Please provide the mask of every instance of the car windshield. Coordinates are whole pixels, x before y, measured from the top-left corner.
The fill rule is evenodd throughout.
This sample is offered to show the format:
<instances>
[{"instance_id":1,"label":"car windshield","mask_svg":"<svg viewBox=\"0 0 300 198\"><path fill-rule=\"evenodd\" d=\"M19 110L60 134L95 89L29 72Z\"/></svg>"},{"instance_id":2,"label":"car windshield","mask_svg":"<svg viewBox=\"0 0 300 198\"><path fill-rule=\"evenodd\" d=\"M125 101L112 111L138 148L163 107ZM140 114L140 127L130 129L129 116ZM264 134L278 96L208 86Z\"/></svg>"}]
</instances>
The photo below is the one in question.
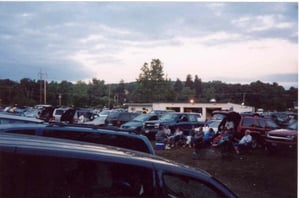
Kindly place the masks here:
<instances>
[{"instance_id":1,"label":"car windshield","mask_svg":"<svg viewBox=\"0 0 300 198\"><path fill-rule=\"evenodd\" d=\"M106 117L104 116L101 116L97 117L93 120L98 121L102 121L106 120Z\"/></svg>"},{"instance_id":2,"label":"car windshield","mask_svg":"<svg viewBox=\"0 0 300 198\"><path fill-rule=\"evenodd\" d=\"M105 116L109 115L111 111L109 110L104 110L100 112L99 115L102 116L102 115Z\"/></svg>"},{"instance_id":3,"label":"car windshield","mask_svg":"<svg viewBox=\"0 0 300 198\"><path fill-rule=\"evenodd\" d=\"M298 129L298 122L296 121L294 122L288 126L288 129L295 130L297 131Z\"/></svg>"},{"instance_id":4,"label":"car windshield","mask_svg":"<svg viewBox=\"0 0 300 198\"><path fill-rule=\"evenodd\" d=\"M224 119L226 115L225 114L217 113L213 115L212 119L217 120L223 120Z\"/></svg>"},{"instance_id":5,"label":"car windshield","mask_svg":"<svg viewBox=\"0 0 300 198\"><path fill-rule=\"evenodd\" d=\"M164 114L161 118L160 120L163 121L170 121L175 120L178 115L173 113L166 113L168 114Z\"/></svg>"},{"instance_id":6,"label":"car windshield","mask_svg":"<svg viewBox=\"0 0 300 198\"><path fill-rule=\"evenodd\" d=\"M266 122L268 127L272 128L273 129L281 128L272 120L267 119Z\"/></svg>"},{"instance_id":7,"label":"car windshield","mask_svg":"<svg viewBox=\"0 0 300 198\"><path fill-rule=\"evenodd\" d=\"M221 122L221 120L213 120L215 121L211 121L207 123L208 127L217 128Z\"/></svg>"},{"instance_id":8,"label":"car windshield","mask_svg":"<svg viewBox=\"0 0 300 198\"><path fill-rule=\"evenodd\" d=\"M138 116L133 119L132 121L143 122L148 120L148 118L152 115L146 114L142 114Z\"/></svg>"}]
</instances>

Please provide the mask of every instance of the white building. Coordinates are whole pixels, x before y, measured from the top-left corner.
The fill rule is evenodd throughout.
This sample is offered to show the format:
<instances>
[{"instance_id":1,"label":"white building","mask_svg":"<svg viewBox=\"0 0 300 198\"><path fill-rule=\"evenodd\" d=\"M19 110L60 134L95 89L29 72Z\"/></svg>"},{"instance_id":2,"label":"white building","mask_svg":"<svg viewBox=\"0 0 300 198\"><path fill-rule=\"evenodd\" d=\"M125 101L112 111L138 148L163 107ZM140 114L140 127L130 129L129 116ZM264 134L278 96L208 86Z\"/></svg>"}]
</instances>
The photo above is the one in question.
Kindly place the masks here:
<instances>
[{"instance_id":1,"label":"white building","mask_svg":"<svg viewBox=\"0 0 300 198\"><path fill-rule=\"evenodd\" d=\"M239 113L246 112L255 112L255 108L254 107L231 103L218 103L214 102L210 103L196 103L190 102L192 103L130 103L124 104L129 107L128 108L129 113L130 112L141 111L141 112L145 111L150 112L154 110L173 110L177 112L194 112L201 113L202 115L202 119L209 119L211 116L213 111L218 110L231 110Z\"/></svg>"}]
</instances>

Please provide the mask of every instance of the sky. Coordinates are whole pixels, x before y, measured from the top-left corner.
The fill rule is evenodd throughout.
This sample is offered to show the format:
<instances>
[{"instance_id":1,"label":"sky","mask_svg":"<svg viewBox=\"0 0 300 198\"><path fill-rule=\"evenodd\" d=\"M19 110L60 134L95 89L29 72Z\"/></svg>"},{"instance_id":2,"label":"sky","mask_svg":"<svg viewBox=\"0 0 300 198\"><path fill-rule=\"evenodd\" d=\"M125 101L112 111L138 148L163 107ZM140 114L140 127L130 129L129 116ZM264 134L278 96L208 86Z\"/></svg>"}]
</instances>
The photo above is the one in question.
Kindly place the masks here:
<instances>
[{"instance_id":1,"label":"sky","mask_svg":"<svg viewBox=\"0 0 300 198\"><path fill-rule=\"evenodd\" d=\"M199 77L203 82L220 81L227 83L235 83L248 84L259 80L265 83L271 83L275 82L287 88L291 86L298 87L298 2L224 2L218 3L206 2L80 2L0 2L0 79L10 79L16 81L26 78L37 80L41 78L51 81L59 81L66 80L72 82L82 81L89 82L94 78L105 81L105 83L134 82L138 78L144 63L151 63L152 59L159 59L162 63L165 77L174 81L178 79L184 82L188 74Z\"/></svg>"}]
</instances>

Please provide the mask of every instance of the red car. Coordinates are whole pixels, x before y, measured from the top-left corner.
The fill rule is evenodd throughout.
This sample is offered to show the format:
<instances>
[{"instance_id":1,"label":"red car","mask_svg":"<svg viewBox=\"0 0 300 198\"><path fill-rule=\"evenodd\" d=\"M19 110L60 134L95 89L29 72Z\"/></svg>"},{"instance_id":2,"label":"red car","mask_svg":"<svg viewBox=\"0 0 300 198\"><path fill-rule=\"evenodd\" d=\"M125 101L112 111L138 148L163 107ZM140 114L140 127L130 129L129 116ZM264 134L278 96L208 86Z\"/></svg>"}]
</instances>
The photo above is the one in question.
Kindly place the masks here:
<instances>
[{"instance_id":1,"label":"red car","mask_svg":"<svg viewBox=\"0 0 300 198\"><path fill-rule=\"evenodd\" d=\"M292 123L285 129L279 129L270 131L267 133L265 141L266 141L266 146L268 150L268 151L273 152L279 149L288 149L297 150L297 142L298 126L298 122L296 121Z\"/></svg>"},{"instance_id":2,"label":"red car","mask_svg":"<svg viewBox=\"0 0 300 198\"><path fill-rule=\"evenodd\" d=\"M269 131L281 128L272 120L258 116L242 116L241 119L237 128L237 132L239 132L243 135L246 130L250 130L251 131L252 141L252 147L254 148L258 146L258 145L263 146L265 143L265 137L268 131Z\"/></svg>"}]
</instances>

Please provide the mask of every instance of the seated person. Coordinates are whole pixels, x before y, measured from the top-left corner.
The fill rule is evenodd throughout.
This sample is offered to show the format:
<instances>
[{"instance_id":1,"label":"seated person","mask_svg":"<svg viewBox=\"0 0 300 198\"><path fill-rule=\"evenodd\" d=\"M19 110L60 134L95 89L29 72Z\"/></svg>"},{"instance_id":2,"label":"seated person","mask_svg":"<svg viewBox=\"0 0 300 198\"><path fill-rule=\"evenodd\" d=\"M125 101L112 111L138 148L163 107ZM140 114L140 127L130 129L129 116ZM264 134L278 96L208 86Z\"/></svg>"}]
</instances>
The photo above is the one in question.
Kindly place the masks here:
<instances>
[{"instance_id":1,"label":"seated person","mask_svg":"<svg viewBox=\"0 0 300 198\"><path fill-rule=\"evenodd\" d=\"M166 144L168 140L167 135L165 132L165 131L161 125L159 128L159 129L156 134L155 137L156 142L161 143L162 143Z\"/></svg>"},{"instance_id":2,"label":"seated person","mask_svg":"<svg viewBox=\"0 0 300 198\"><path fill-rule=\"evenodd\" d=\"M183 131L178 127L177 127L173 135L170 136L169 139L171 146L172 147L174 147L178 142L179 141L184 139Z\"/></svg>"},{"instance_id":3,"label":"seated person","mask_svg":"<svg viewBox=\"0 0 300 198\"><path fill-rule=\"evenodd\" d=\"M203 139L203 144L206 145L211 143L213 139L216 135L216 134L212 128L209 128L208 132L205 133Z\"/></svg>"},{"instance_id":4,"label":"seated person","mask_svg":"<svg viewBox=\"0 0 300 198\"><path fill-rule=\"evenodd\" d=\"M240 150L243 148L247 147L251 142L252 140L252 136L250 134L250 130L246 130L245 133L245 134L239 142L233 144L235 150L237 154L240 154Z\"/></svg>"},{"instance_id":5,"label":"seated person","mask_svg":"<svg viewBox=\"0 0 300 198\"><path fill-rule=\"evenodd\" d=\"M221 131L219 135L218 135L213 139L211 144L213 145L211 146L215 146L214 147L222 145L224 142L229 141L229 131L226 127L225 129Z\"/></svg>"},{"instance_id":6,"label":"seated person","mask_svg":"<svg viewBox=\"0 0 300 198\"><path fill-rule=\"evenodd\" d=\"M197 144L198 148L203 141L204 134L202 126L201 128L200 126L199 131L195 131L193 136L191 138L191 143L193 148L195 148Z\"/></svg>"},{"instance_id":7,"label":"seated person","mask_svg":"<svg viewBox=\"0 0 300 198\"><path fill-rule=\"evenodd\" d=\"M189 132L189 134L185 137L186 139L186 144L182 146L184 147L189 146L187 147L192 148L191 143L192 145L192 138L195 134L195 128L193 125L192 128Z\"/></svg>"}]
</instances>

